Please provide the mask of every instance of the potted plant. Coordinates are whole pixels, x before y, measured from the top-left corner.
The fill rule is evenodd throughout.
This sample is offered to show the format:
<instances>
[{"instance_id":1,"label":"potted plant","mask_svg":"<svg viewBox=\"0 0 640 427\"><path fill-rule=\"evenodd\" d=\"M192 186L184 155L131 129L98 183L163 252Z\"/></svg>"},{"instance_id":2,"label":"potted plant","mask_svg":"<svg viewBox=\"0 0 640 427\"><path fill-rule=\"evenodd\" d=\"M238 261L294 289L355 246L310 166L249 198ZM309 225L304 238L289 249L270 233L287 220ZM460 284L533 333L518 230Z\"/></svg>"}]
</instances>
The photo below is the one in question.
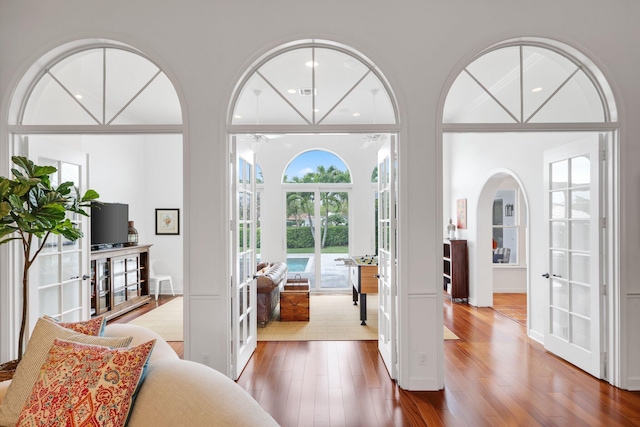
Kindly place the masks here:
<instances>
[{"instance_id":1,"label":"potted plant","mask_svg":"<svg viewBox=\"0 0 640 427\"><path fill-rule=\"evenodd\" d=\"M75 241L83 236L82 231L76 228L67 215L67 211L88 216L84 208L96 203L99 196L95 190L89 190L81 197L73 182L65 182L53 188L49 176L58 170L52 166L38 166L25 157L14 156L11 161L23 170L12 169L13 179L0 177L0 245L16 240L21 242L23 251L21 324L18 347L18 359L7 364L9 369L14 368L23 356L29 290L29 270L51 234L60 235L71 241Z\"/></svg>"}]
</instances>

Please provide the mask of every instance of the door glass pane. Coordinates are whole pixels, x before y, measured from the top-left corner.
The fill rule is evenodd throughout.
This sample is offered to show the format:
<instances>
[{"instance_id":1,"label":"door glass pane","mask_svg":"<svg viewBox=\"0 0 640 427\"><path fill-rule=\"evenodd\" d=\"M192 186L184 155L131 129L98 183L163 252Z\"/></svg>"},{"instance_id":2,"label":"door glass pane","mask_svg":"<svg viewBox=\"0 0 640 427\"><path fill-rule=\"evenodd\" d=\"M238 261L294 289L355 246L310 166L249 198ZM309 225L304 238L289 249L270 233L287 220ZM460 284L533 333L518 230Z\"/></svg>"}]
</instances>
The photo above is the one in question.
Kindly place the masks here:
<instances>
[{"instance_id":1,"label":"door glass pane","mask_svg":"<svg viewBox=\"0 0 640 427\"><path fill-rule=\"evenodd\" d=\"M568 278L568 267L567 252L565 251L552 250L552 268L551 274L557 277Z\"/></svg>"},{"instance_id":2,"label":"door glass pane","mask_svg":"<svg viewBox=\"0 0 640 427\"><path fill-rule=\"evenodd\" d=\"M571 218L582 219L586 219L590 217L590 212L591 196L589 190L574 190L570 191L571 197Z\"/></svg>"},{"instance_id":3,"label":"door glass pane","mask_svg":"<svg viewBox=\"0 0 640 427\"><path fill-rule=\"evenodd\" d=\"M566 281L555 278L552 281L552 289L551 302L553 306L564 309L569 309L568 302L568 285Z\"/></svg>"},{"instance_id":4,"label":"door glass pane","mask_svg":"<svg viewBox=\"0 0 640 427\"><path fill-rule=\"evenodd\" d=\"M66 283L63 286L63 305L62 309L66 312L75 309L79 308L82 304L81 297L81 283L83 282L77 281Z\"/></svg>"},{"instance_id":5,"label":"door glass pane","mask_svg":"<svg viewBox=\"0 0 640 427\"><path fill-rule=\"evenodd\" d=\"M551 318L551 332L552 334L565 340L568 340L568 315L566 311L560 310L556 308L551 308L550 312Z\"/></svg>"},{"instance_id":6,"label":"door glass pane","mask_svg":"<svg viewBox=\"0 0 640 427\"><path fill-rule=\"evenodd\" d=\"M566 221L551 221L551 246L554 248L566 249L568 241L567 236L567 225Z\"/></svg>"},{"instance_id":7,"label":"door glass pane","mask_svg":"<svg viewBox=\"0 0 640 427\"><path fill-rule=\"evenodd\" d=\"M591 164L589 156L579 156L571 159L571 186L573 187L581 185L589 185L591 182L590 171L591 173Z\"/></svg>"},{"instance_id":8,"label":"door glass pane","mask_svg":"<svg viewBox=\"0 0 640 427\"><path fill-rule=\"evenodd\" d=\"M62 255L62 266L63 270L62 274L63 280L68 280L80 277L80 264L81 258L79 252L74 253L66 253Z\"/></svg>"},{"instance_id":9,"label":"door glass pane","mask_svg":"<svg viewBox=\"0 0 640 427\"><path fill-rule=\"evenodd\" d=\"M54 255L49 256L40 256L37 260L38 281L38 285L41 287L49 285L60 282L60 276L58 260L58 256Z\"/></svg>"},{"instance_id":10,"label":"door glass pane","mask_svg":"<svg viewBox=\"0 0 640 427\"><path fill-rule=\"evenodd\" d=\"M563 160L551 164L551 189L567 188L569 180L568 160Z\"/></svg>"},{"instance_id":11,"label":"door glass pane","mask_svg":"<svg viewBox=\"0 0 640 427\"><path fill-rule=\"evenodd\" d=\"M587 254L571 253L571 262L572 280L583 283L587 284L591 284L590 269L590 256Z\"/></svg>"},{"instance_id":12,"label":"door glass pane","mask_svg":"<svg viewBox=\"0 0 640 427\"><path fill-rule=\"evenodd\" d=\"M242 315L245 313L246 309L245 305L246 297L245 299L246 287L244 286L240 286L239 291L239 302L238 300L239 306L239 314Z\"/></svg>"},{"instance_id":13,"label":"door glass pane","mask_svg":"<svg viewBox=\"0 0 640 427\"><path fill-rule=\"evenodd\" d=\"M555 191L551 193L551 217L555 219L567 218L566 209L566 195L565 191Z\"/></svg>"},{"instance_id":14,"label":"door glass pane","mask_svg":"<svg viewBox=\"0 0 640 427\"><path fill-rule=\"evenodd\" d=\"M60 306L60 289L57 285L43 289L39 289L39 306L40 316L47 315L57 315L61 313Z\"/></svg>"},{"instance_id":15,"label":"door glass pane","mask_svg":"<svg viewBox=\"0 0 640 427\"><path fill-rule=\"evenodd\" d=\"M590 327L590 321L581 317L577 316L571 316L571 341L573 344L583 348L587 350L591 350Z\"/></svg>"},{"instance_id":16,"label":"door glass pane","mask_svg":"<svg viewBox=\"0 0 640 427\"><path fill-rule=\"evenodd\" d=\"M56 242L55 247L57 247L57 243L60 238L62 241L62 250L65 252L78 251L80 248L80 239L73 241L69 240L63 236L56 236L52 239L50 235L49 241L48 239L47 244L51 243ZM78 224L74 224L74 228L78 228ZM72 215L77 215L76 213Z\"/></svg>"},{"instance_id":17,"label":"door glass pane","mask_svg":"<svg viewBox=\"0 0 640 427\"><path fill-rule=\"evenodd\" d=\"M59 251L60 245L60 236L50 235L44 243L44 247L41 252L41 256L47 253L54 253ZM38 239L38 247L42 246L43 239Z\"/></svg>"},{"instance_id":18,"label":"door glass pane","mask_svg":"<svg viewBox=\"0 0 640 427\"><path fill-rule=\"evenodd\" d=\"M252 228L250 223L248 224L246 224L246 242L245 244L246 250L250 250L254 248L253 247L251 240L252 234Z\"/></svg>"},{"instance_id":19,"label":"door glass pane","mask_svg":"<svg viewBox=\"0 0 640 427\"><path fill-rule=\"evenodd\" d=\"M321 225L322 238L321 243L321 287L334 289L345 288L349 288L348 275L348 269L339 263L335 263L335 259L347 256L349 252L348 195L346 192L341 192L329 191L320 193L322 222Z\"/></svg>"},{"instance_id":20,"label":"door glass pane","mask_svg":"<svg viewBox=\"0 0 640 427\"><path fill-rule=\"evenodd\" d=\"M62 317L62 321L65 322L76 322L81 321L81 311L79 310L75 310L68 313L65 313Z\"/></svg>"},{"instance_id":21,"label":"door glass pane","mask_svg":"<svg viewBox=\"0 0 640 427\"><path fill-rule=\"evenodd\" d=\"M251 220L251 199L252 193L246 191L245 196L245 206L246 212L245 216L246 220Z\"/></svg>"},{"instance_id":22,"label":"door glass pane","mask_svg":"<svg viewBox=\"0 0 640 427\"><path fill-rule=\"evenodd\" d=\"M590 222L587 220L577 220L571 222L571 246L573 250L586 251L590 251Z\"/></svg>"},{"instance_id":23,"label":"door glass pane","mask_svg":"<svg viewBox=\"0 0 640 427\"><path fill-rule=\"evenodd\" d=\"M315 208L314 193L310 192L286 192L287 212L286 224L287 246L287 262L289 269L289 275L300 275L301 278L309 279L311 288L315 288L315 232L312 232L312 228L315 224L315 218L313 214Z\"/></svg>"},{"instance_id":24,"label":"door glass pane","mask_svg":"<svg viewBox=\"0 0 640 427\"><path fill-rule=\"evenodd\" d=\"M573 283L571 285L571 312L581 315L585 317L590 317L590 287L579 284Z\"/></svg>"}]
</instances>

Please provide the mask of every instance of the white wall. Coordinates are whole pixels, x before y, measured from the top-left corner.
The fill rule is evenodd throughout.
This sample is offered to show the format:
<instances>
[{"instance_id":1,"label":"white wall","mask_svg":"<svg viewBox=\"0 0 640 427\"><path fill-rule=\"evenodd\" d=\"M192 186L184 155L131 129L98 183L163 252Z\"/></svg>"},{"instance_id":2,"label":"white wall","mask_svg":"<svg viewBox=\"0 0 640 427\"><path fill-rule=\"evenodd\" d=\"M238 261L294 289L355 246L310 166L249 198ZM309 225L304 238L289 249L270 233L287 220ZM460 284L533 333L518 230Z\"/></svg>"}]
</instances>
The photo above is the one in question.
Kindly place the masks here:
<instances>
[{"instance_id":1,"label":"white wall","mask_svg":"<svg viewBox=\"0 0 640 427\"><path fill-rule=\"evenodd\" d=\"M631 352L639 347L640 331L627 325L640 325L640 310L627 309L627 299L640 299L640 264L635 260L640 247L640 202L640 170L636 166L640 158L640 119L640 86L636 77L640 64L638 15L640 3L628 0L607 3L600 0L530 1L481 0L476 2L442 1L326 0L320 4L287 0L205 1L112 0L107 2L25 0L0 2L0 174L7 175L9 136L19 103L11 104L18 82L41 55L69 41L88 38L111 39L130 44L154 59L174 83L183 104L185 122L185 275L186 309L185 357L202 362L204 354L211 354L212 367L229 373L230 357L227 179L228 149L225 125L230 100L237 80L252 62L274 47L296 40L313 38L328 39L348 45L368 56L385 74L399 101L402 132L400 136L399 279L399 385L409 389L435 389L444 387L442 328L442 300L440 280L443 228L440 135L438 110L454 77L480 50L500 41L519 36L535 36L561 40L583 51L602 69L616 93L621 121L620 144L621 197L620 238L620 339L616 344L620 350L619 384L640 389L640 360ZM4 275L0 289L2 301L11 301L7 273L9 261L5 255L1 270ZM9 337L13 324L5 306L0 314L0 337ZM477 160L488 167L503 154L473 150ZM472 198L478 186L463 190L457 180L450 191ZM427 362L420 365L417 354L426 352ZM0 353L8 357L6 338ZM468 218L473 218L473 203L469 203ZM534 278L541 265L531 265ZM539 208L532 200L532 214ZM535 325L541 324L534 312ZM519 151L511 159L522 157Z\"/></svg>"},{"instance_id":2,"label":"white wall","mask_svg":"<svg viewBox=\"0 0 640 427\"><path fill-rule=\"evenodd\" d=\"M128 135L82 136L82 149L90 154L90 186L100 194L100 200L104 202L116 202L129 204L129 216L139 234L139 243L152 244L149 252L151 261L160 260L169 265L175 292L179 293L183 292L183 193L182 138L176 135ZM179 208L181 214L180 235L155 235L155 208ZM163 285L160 293L170 293L171 289Z\"/></svg>"}]
</instances>

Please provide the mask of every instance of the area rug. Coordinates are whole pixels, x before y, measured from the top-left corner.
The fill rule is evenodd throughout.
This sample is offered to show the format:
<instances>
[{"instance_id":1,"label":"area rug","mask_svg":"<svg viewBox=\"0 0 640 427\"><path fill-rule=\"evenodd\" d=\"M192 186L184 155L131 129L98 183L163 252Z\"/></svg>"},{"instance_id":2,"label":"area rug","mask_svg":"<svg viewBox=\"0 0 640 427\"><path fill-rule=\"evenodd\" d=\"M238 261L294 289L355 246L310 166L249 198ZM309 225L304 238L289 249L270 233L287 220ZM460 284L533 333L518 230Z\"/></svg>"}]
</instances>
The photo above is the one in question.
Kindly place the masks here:
<instances>
[{"instance_id":1,"label":"area rug","mask_svg":"<svg viewBox=\"0 0 640 427\"><path fill-rule=\"evenodd\" d=\"M154 331L167 341L183 341L183 297L178 297L166 303L161 305L156 308L127 323L143 326Z\"/></svg>"},{"instance_id":2,"label":"area rug","mask_svg":"<svg viewBox=\"0 0 640 427\"><path fill-rule=\"evenodd\" d=\"M351 295L310 295L310 322L281 322L273 319L265 328L258 328L258 341L309 341L318 340L327 341L350 340L377 340L377 306L378 300L377 295L367 295L367 326L360 325L360 305L354 306ZM146 327L154 331L167 341L183 341L183 297L178 297L129 322L130 323ZM455 340L459 338L444 326L444 340ZM279 312L277 308L275 319L279 319Z\"/></svg>"},{"instance_id":3,"label":"area rug","mask_svg":"<svg viewBox=\"0 0 640 427\"><path fill-rule=\"evenodd\" d=\"M281 322L277 320L272 320L263 328L258 327L258 341L337 341L346 340L353 341L378 339L378 313L377 309L378 301L377 295L367 295L367 318L366 325L361 325L360 318L360 305L353 305L352 296L344 294L340 295L310 295L310 320L306 322ZM459 339L445 327L445 339ZM279 312L277 308L274 319L279 319Z\"/></svg>"}]
</instances>

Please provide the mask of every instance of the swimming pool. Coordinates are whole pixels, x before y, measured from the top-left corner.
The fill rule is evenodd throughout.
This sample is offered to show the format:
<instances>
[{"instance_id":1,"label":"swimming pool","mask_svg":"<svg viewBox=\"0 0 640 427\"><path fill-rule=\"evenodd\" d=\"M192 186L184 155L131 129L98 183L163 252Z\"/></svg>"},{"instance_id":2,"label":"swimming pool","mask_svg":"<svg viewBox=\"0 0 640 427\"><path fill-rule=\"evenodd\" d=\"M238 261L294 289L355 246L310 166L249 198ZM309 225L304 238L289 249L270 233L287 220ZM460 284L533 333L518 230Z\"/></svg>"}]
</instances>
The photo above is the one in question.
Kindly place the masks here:
<instances>
[{"instance_id":1,"label":"swimming pool","mask_svg":"<svg viewBox=\"0 0 640 427\"><path fill-rule=\"evenodd\" d=\"M290 273L291 272L302 272L306 271L307 264L308 266L309 257L288 257L286 262Z\"/></svg>"}]
</instances>

